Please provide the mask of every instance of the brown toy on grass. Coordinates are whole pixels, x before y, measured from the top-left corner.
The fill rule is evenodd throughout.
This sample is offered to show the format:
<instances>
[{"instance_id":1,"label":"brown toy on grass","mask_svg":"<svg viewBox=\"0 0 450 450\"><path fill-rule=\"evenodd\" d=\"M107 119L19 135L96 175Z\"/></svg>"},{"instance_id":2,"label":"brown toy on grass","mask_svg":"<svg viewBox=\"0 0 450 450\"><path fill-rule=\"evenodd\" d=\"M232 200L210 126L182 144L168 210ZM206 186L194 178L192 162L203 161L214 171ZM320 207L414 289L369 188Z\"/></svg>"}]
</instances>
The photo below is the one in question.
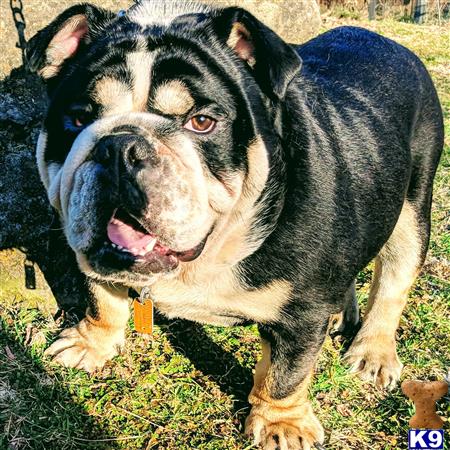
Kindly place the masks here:
<instances>
[{"instance_id":1,"label":"brown toy on grass","mask_svg":"<svg viewBox=\"0 0 450 450\"><path fill-rule=\"evenodd\" d=\"M403 382L401 386L403 393L415 403L415 414L410 420L409 424L411 428L439 429L443 427L443 421L441 417L436 414L436 402L448 392L448 385L446 381L432 381L428 382L415 380L409 380Z\"/></svg>"}]
</instances>

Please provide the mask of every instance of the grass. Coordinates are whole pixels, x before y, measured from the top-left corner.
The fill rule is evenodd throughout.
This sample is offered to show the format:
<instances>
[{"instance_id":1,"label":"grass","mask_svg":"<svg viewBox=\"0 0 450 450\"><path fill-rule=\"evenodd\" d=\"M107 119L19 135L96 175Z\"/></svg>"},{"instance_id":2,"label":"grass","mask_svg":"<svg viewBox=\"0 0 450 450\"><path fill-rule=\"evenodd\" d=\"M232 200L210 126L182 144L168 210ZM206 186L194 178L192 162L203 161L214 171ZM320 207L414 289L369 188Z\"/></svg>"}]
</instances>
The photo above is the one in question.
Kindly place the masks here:
<instances>
[{"instance_id":1,"label":"grass","mask_svg":"<svg viewBox=\"0 0 450 450\"><path fill-rule=\"evenodd\" d=\"M54 303L42 277L38 277L38 291L24 291L21 255L16 252L3 252L0 256L0 296L1 300L0 347L0 449L218 449L251 449L250 443L242 437L243 421L248 411L246 396L251 386L252 370L260 352L256 327L219 328L195 325L183 321L167 322L160 318L152 339L147 340L135 334L130 326L126 352L91 377L82 372L57 367L43 357L43 350L55 334L60 324L53 321ZM446 148L436 178L433 214L433 231L429 256L425 267L413 290L399 329L399 354L405 365L403 379L441 379L450 367L450 283L449 191L450 181L450 51L448 35L443 28L388 21L366 22L328 18L324 26L327 30L344 22L368 27L409 47L423 59L435 80L444 109L446 120ZM327 432L327 448L335 450L364 449L389 450L406 448L408 421L413 412L412 406L398 389L391 393L381 392L349 375L341 361L342 346L327 339L317 366L315 379L310 391L315 409ZM359 298L363 306L367 298L371 271L369 267L358 276ZM439 402L439 412L449 418L449 404Z\"/></svg>"}]
</instances>

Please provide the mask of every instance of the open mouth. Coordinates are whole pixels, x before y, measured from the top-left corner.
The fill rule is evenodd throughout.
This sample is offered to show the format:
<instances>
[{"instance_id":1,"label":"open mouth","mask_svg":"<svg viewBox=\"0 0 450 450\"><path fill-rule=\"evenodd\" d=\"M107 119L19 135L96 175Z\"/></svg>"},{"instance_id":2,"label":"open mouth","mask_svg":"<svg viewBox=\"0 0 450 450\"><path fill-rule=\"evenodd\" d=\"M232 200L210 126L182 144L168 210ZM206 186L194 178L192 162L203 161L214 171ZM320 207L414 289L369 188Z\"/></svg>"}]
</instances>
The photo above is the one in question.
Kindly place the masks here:
<instances>
[{"instance_id":1,"label":"open mouth","mask_svg":"<svg viewBox=\"0 0 450 450\"><path fill-rule=\"evenodd\" d=\"M201 253L206 242L206 238L198 245L192 249L182 252L177 252L162 244L158 239L158 237L147 230L133 217L123 209L119 208L114 213L107 226L107 235L109 240L106 244L111 246L116 252L134 258L135 263L144 263L152 261L156 258L167 258L174 260L185 262L191 261L197 258Z\"/></svg>"}]
</instances>

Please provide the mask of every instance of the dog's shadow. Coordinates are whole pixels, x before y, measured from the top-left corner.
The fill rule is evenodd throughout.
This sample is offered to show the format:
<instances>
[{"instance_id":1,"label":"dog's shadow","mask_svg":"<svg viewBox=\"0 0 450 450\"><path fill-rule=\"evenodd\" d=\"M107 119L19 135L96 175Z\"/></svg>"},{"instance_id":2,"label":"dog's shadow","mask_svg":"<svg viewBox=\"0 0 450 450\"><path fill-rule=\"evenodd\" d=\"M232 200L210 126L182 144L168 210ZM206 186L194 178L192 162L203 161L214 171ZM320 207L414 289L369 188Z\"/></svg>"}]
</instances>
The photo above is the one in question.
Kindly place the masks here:
<instances>
[{"instance_id":1,"label":"dog's shadow","mask_svg":"<svg viewBox=\"0 0 450 450\"><path fill-rule=\"evenodd\" d=\"M174 348L188 358L196 368L215 382L220 387L221 391L232 397L234 401L233 408L235 413L240 412L248 408L247 397L252 385L252 372L249 368L243 367L237 359L232 353L224 351L221 347L210 338L202 326L196 323L186 320L169 320L158 314L155 314L155 323L163 328L167 337Z\"/></svg>"},{"instance_id":2,"label":"dog's shadow","mask_svg":"<svg viewBox=\"0 0 450 450\"><path fill-rule=\"evenodd\" d=\"M9 323L12 319L9 314L2 314L0 333L0 430L0 448L5 449L38 448L53 449L62 448L62 441L66 448L90 448L110 450L121 448L112 432L96 417L87 413L81 399L76 399L76 388L68 389L68 385L63 376L55 376L48 372L37 355L34 347L24 343L17 331L18 323Z\"/></svg>"},{"instance_id":3,"label":"dog's shadow","mask_svg":"<svg viewBox=\"0 0 450 450\"><path fill-rule=\"evenodd\" d=\"M64 376L55 375L45 366L33 347L28 345L14 323L14 317L20 315L19 306L11 316L11 311L2 317L3 324L0 329L0 426L5 431L0 438L0 448L22 448L29 435L32 443L41 442L44 448L58 448L58 436L64 433L63 441L77 448L115 449L121 447L114 434L102 420L88 413L78 392L64 381ZM188 358L198 370L215 382L225 394L233 397L233 414L242 423L248 412L248 405L246 399L252 383L252 374L250 369L244 368L232 354L225 351L208 336L203 327L195 323L183 320L168 320L158 315L155 320L174 348Z\"/></svg>"}]
</instances>

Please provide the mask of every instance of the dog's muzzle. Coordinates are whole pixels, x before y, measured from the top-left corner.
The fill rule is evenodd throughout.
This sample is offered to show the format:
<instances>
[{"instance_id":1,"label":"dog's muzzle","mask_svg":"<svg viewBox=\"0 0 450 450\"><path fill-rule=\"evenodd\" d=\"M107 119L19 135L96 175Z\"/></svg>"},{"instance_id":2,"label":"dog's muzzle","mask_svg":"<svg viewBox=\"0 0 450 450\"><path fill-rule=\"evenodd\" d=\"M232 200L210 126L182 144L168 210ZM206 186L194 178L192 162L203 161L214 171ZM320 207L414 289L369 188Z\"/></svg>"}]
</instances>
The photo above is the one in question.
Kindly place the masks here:
<instances>
[{"instance_id":1,"label":"dog's muzzle","mask_svg":"<svg viewBox=\"0 0 450 450\"><path fill-rule=\"evenodd\" d=\"M155 130L166 119L150 114L133 113L126 116L112 116L98 120L81 132L75 141L63 165L47 169L49 199L61 214L69 244L77 253L84 254L92 268L100 274L127 271L143 273L156 273L172 271L181 262L191 261L199 256L213 227L214 221L208 210L208 195L199 157L191 141L184 135L175 135L171 144L166 144L154 136Z\"/></svg>"}]
</instances>

